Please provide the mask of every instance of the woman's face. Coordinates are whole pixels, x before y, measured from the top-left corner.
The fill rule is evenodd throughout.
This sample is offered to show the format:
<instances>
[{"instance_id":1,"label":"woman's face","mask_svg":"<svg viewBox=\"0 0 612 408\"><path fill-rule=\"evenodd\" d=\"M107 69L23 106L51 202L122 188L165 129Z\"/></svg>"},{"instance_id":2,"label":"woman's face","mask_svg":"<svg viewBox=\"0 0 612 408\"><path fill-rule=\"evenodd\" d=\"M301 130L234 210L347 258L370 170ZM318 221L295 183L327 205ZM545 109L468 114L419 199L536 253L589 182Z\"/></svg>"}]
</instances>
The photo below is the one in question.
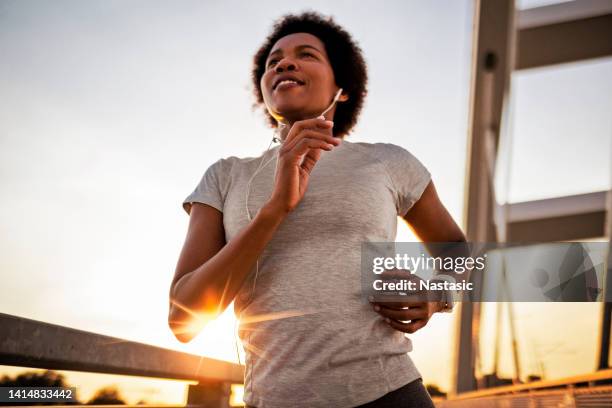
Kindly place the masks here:
<instances>
[{"instance_id":1,"label":"woman's face","mask_svg":"<svg viewBox=\"0 0 612 408\"><path fill-rule=\"evenodd\" d=\"M273 46L266 60L266 69L260 84L264 101L269 109L283 117L289 122L316 117L322 113L330 104L338 88L335 82L334 74L323 43L316 36L306 33L294 33L281 38ZM334 108L325 116L329 119L333 118Z\"/></svg>"}]
</instances>

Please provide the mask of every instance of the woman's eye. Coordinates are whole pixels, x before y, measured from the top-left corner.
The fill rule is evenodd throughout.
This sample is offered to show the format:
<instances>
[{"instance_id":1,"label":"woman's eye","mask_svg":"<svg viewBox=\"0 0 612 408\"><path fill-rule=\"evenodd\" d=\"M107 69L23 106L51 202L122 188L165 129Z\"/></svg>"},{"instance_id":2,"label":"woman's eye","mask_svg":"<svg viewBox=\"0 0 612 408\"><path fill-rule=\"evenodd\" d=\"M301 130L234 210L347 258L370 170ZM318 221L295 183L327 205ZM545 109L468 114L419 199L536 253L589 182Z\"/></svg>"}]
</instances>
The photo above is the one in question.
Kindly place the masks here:
<instances>
[{"instance_id":1,"label":"woman's eye","mask_svg":"<svg viewBox=\"0 0 612 408\"><path fill-rule=\"evenodd\" d=\"M313 57L314 59L314 54L308 52L304 52L303 51L302 56L306 56Z\"/></svg>"},{"instance_id":2,"label":"woman's eye","mask_svg":"<svg viewBox=\"0 0 612 408\"><path fill-rule=\"evenodd\" d=\"M274 59L269 61L267 66L270 67L278 61Z\"/></svg>"}]
</instances>

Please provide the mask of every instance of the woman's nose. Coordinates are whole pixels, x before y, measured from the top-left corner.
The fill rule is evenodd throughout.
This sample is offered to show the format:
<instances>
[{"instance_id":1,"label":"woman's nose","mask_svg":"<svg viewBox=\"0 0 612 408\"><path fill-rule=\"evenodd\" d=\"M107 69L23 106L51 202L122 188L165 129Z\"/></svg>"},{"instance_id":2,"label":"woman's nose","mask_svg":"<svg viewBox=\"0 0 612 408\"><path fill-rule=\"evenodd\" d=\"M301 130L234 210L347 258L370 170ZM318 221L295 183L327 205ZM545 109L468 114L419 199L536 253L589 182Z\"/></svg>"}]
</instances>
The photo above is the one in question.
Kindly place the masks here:
<instances>
[{"instance_id":1,"label":"woman's nose","mask_svg":"<svg viewBox=\"0 0 612 408\"><path fill-rule=\"evenodd\" d=\"M295 71L297 68L297 66L292 59L284 57L281 61L279 61L276 66L274 70L278 73L280 73L286 71Z\"/></svg>"}]
</instances>

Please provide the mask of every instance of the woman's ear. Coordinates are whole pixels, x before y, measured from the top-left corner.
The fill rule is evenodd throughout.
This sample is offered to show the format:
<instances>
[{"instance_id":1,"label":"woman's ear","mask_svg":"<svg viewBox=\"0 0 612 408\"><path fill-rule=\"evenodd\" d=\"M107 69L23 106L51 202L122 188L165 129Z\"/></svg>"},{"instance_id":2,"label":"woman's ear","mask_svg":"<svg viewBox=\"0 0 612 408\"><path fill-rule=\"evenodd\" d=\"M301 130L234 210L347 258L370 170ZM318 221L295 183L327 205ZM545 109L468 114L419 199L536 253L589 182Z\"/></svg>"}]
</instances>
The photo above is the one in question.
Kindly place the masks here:
<instances>
[{"instance_id":1,"label":"woman's ear","mask_svg":"<svg viewBox=\"0 0 612 408\"><path fill-rule=\"evenodd\" d=\"M339 102L345 102L349 99L349 95L347 93L343 92L338 99Z\"/></svg>"}]
</instances>

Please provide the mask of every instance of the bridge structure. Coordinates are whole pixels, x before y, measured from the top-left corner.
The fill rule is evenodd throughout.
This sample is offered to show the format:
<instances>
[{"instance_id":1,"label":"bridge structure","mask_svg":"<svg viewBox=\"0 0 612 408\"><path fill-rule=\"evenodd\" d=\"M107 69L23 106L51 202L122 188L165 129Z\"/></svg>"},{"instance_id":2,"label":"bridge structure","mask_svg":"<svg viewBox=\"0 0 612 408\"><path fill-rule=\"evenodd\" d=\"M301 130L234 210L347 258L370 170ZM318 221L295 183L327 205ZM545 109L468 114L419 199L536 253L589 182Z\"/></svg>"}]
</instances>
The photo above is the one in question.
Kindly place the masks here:
<instances>
[{"instance_id":1,"label":"bridge structure","mask_svg":"<svg viewBox=\"0 0 612 408\"><path fill-rule=\"evenodd\" d=\"M599 239L607 241L608 251L603 282L604 292L609 294L612 287L612 253L610 245L612 234L612 190L508 204L496 189L495 176L500 149L500 141L511 138L509 113L511 97L511 78L514 72L612 56L612 0L577 0L517 11L514 0L476 0L474 4L472 66L464 211L464 229L470 242L556 242ZM476 375L482 302L460 302L456 330L457 343L454 352L453 387L447 400L436 403L441 407L550 407L612 406L611 382L609 360L612 299L604 299L601 305L597 343L597 357L593 364L593 372L585 375L552 381L537 381L522 385L517 377L512 379L514 384L487 388ZM475 275L475 281L482 282L483 276ZM518 362L515 356L515 368L518 373Z\"/></svg>"}]
</instances>

